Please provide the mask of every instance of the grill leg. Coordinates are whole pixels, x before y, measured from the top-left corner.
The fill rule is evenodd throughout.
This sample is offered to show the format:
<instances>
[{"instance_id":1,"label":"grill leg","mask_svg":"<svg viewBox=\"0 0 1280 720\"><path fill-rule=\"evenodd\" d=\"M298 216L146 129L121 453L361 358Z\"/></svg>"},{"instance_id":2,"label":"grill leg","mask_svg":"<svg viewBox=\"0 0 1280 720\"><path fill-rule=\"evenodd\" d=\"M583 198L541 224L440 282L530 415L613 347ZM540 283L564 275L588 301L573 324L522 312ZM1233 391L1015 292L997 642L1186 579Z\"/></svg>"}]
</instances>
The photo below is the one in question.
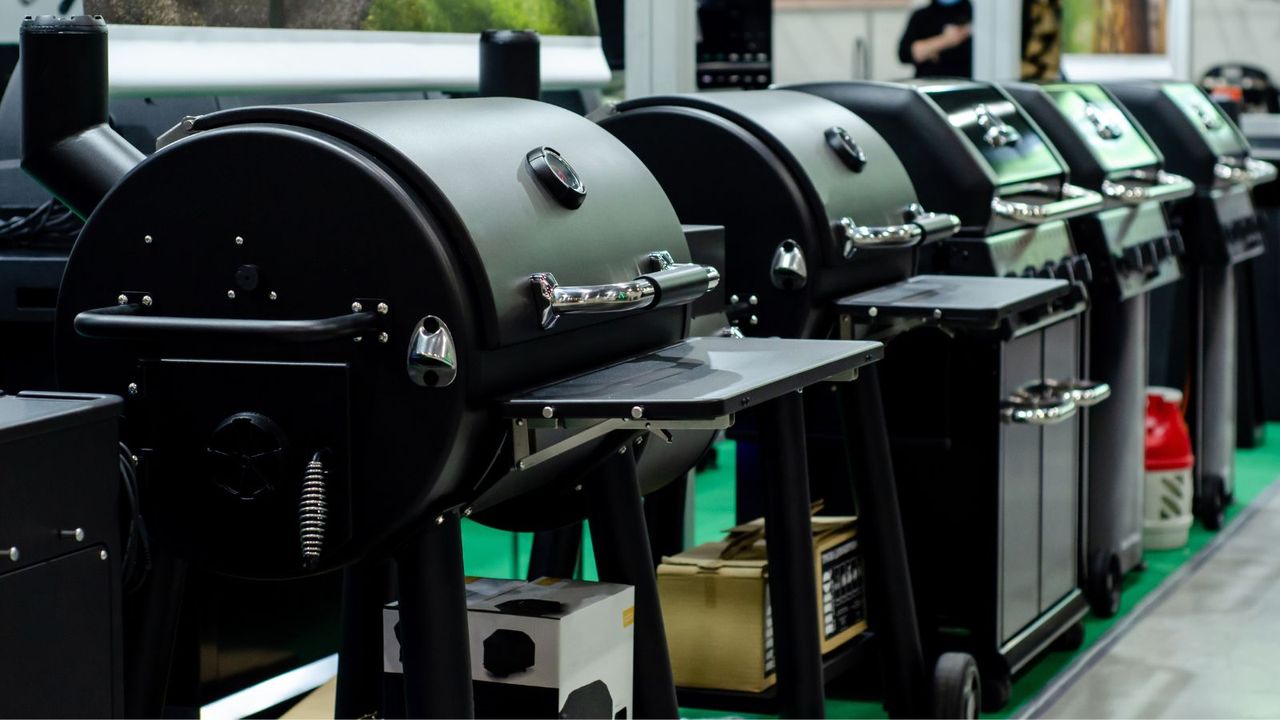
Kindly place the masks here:
<instances>
[{"instance_id":1,"label":"grill leg","mask_svg":"<svg viewBox=\"0 0 1280 720\"><path fill-rule=\"evenodd\" d=\"M655 565L652 559L632 450L625 444L621 452L604 461L589 485L589 522L600 581L629 584L635 587L635 629L633 698L635 718L676 718L678 714L673 678L656 582Z\"/></svg>"},{"instance_id":2,"label":"grill leg","mask_svg":"<svg viewBox=\"0 0 1280 720\"><path fill-rule=\"evenodd\" d=\"M125 601L124 614L126 672L125 677L125 717L162 717L187 578L187 564L153 547L152 566L145 584Z\"/></svg>"},{"instance_id":3,"label":"grill leg","mask_svg":"<svg viewBox=\"0 0 1280 720\"><path fill-rule=\"evenodd\" d=\"M814 568L803 398L799 393L790 393L760 407L757 415L760 425L759 442L766 500L765 515L770 593L779 703L783 717L820 718L825 716L824 670L819 633L818 601Z\"/></svg>"},{"instance_id":4,"label":"grill leg","mask_svg":"<svg viewBox=\"0 0 1280 720\"><path fill-rule=\"evenodd\" d=\"M474 716L460 521L456 516L446 515L442 524L433 526L407 542L396 556L400 601L400 626L404 679L406 716L413 718L469 718Z\"/></svg>"},{"instance_id":5,"label":"grill leg","mask_svg":"<svg viewBox=\"0 0 1280 720\"><path fill-rule=\"evenodd\" d=\"M648 494L645 498L643 507L649 536L651 557L660 562L661 557L675 555L683 551L686 545L686 520L691 504L687 499L690 486L689 473L657 490Z\"/></svg>"},{"instance_id":6,"label":"grill leg","mask_svg":"<svg viewBox=\"0 0 1280 720\"><path fill-rule=\"evenodd\" d=\"M382 699L382 608L388 598L390 563L369 560L347 567L343 572L343 580L339 658L335 707L335 718L358 718L378 713Z\"/></svg>"},{"instance_id":7,"label":"grill leg","mask_svg":"<svg viewBox=\"0 0 1280 720\"><path fill-rule=\"evenodd\" d=\"M860 534L866 539L869 606L877 635L882 640L888 692L886 705L892 717L924 717L930 713L926 669L908 559L877 370L874 365L860 369L860 380L840 385L842 412L853 463L855 489L860 505Z\"/></svg>"},{"instance_id":8,"label":"grill leg","mask_svg":"<svg viewBox=\"0 0 1280 720\"><path fill-rule=\"evenodd\" d=\"M582 523L576 522L570 525L552 530L535 532L533 540L527 579L535 580L541 577L570 578L574 577L580 555L583 529Z\"/></svg>"}]
</instances>

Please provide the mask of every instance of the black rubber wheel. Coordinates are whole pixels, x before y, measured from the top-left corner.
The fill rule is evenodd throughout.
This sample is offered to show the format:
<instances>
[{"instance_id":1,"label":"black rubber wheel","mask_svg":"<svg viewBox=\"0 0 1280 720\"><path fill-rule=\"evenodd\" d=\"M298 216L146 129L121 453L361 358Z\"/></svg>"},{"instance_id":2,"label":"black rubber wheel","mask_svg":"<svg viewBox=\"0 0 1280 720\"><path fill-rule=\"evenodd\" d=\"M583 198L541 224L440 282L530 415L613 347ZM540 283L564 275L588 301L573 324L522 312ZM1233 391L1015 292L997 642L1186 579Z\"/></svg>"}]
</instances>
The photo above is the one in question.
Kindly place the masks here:
<instances>
[{"instance_id":1,"label":"black rubber wheel","mask_svg":"<svg viewBox=\"0 0 1280 720\"><path fill-rule=\"evenodd\" d=\"M947 720L967 720L977 718L981 704L982 691L980 675L976 661L967 653L949 652L941 655L935 665L931 690L932 696L932 717Z\"/></svg>"},{"instance_id":2,"label":"black rubber wheel","mask_svg":"<svg viewBox=\"0 0 1280 720\"><path fill-rule=\"evenodd\" d=\"M980 670L981 692L981 708L983 712L997 712L1001 710L1008 704L1012 690L1012 681L1011 672L1007 663L1003 657L997 656L989 662L983 665Z\"/></svg>"},{"instance_id":3,"label":"black rubber wheel","mask_svg":"<svg viewBox=\"0 0 1280 720\"><path fill-rule=\"evenodd\" d=\"M1076 622L1071 625L1060 635L1055 640L1053 644L1053 650L1072 652L1079 650L1083 646L1085 638L1085 629L1082 622Z\"/></svg>"},{"instance_id":4,"label":"black rubber wheel","mask_svg":"<svg viewBox=\"0 0 1280 720\"><path fill-rule=\"evenodd\" d=\"M1219 477L1205 478L1205 497L1199 499L1197 504L1196 513L1204 527L1212 531L1221 530L1225 521L1225 511L1227 500L1223 479Z\"/></svg>"},{"instance_id":5,"label":"black rubber wheel","mask_svg":"<svg viewBox=\"0 0 1280 720\"><path fill-rule=\"evenodd\" d=\"M1121 571L1119 557L1114 553L1095 552L1091 554L1086 585L1086 596L1094 614L1100 617L1107 618L1113 617L1119 611L1123 590L1123 576Z\"/></svg>"}]
</instances>

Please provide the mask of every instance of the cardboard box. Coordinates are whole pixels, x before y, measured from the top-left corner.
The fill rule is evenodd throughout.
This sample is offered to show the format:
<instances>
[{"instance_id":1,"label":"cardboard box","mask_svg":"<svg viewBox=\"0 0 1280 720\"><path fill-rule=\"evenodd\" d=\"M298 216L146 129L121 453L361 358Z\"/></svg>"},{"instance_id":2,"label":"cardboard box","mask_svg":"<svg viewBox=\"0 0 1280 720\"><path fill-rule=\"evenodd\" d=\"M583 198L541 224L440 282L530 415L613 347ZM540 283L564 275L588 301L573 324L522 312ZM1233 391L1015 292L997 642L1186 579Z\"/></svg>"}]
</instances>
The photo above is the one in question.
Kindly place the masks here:
<instances>
[{"instance_id":1,"label":"cardboard box","mask_svg":"<svg viewBox=\"0 0 1280 720\"><path fill-rule=\"evenodd\" d=\"M705 544L675 556L665 557L658 569L658 585L675 679L678 686L757 692L764 691L776 682L768 582L769 578L763 520L759 519L734 528L725 542ZM818 593L820 629L824 655L866 630L863 570L854 517L813 517L814 575Z\"/></svg>"},{"instance_id":2,"label":"cardboard box","mask_svg":"<svg viewBox=\"0 0 1280 720\"><path fill-rule=\"evenodd\" d=\"M531 582L467 577L468 626L471 644L471 665L477 717L574 718L626 718L632 716L632 686L634 642L634 588L624 585L544 578ZM385 687L404 687L399 643L395 628L400 616L397 603L384 608L384 673L394 677Z\"/></svg>"}]
</instances>

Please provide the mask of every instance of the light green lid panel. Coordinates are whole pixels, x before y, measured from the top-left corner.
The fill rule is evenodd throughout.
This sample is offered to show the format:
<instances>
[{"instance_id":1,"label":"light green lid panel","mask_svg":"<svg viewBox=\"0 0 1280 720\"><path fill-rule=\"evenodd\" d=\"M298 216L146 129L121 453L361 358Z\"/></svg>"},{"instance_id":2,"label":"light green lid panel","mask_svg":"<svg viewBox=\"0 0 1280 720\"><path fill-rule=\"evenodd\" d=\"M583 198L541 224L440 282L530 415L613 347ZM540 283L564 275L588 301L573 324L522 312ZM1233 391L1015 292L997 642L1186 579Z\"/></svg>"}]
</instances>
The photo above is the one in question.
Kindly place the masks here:
<instances>
[{"instance_id":1,"label":"light green lid panel","mask_svg":"<svg viewBox=\"0 0 1280 720\"><path fill-rule=\"evenodd\" d=\"M1155 165L1160 159L1142 132L1106 91L1097 85L1084 83L1058 83L1044 86L1044 90L1050 95L1060 111L1071 123L1090 148L1101 166L1109 172L1118 170Z\"/></svg>"},{"instance_id":2,"label":"light green lid panel","mask_svg":"<svg viewBox=\"0 0 1280 720\"><path fill-rule=\"evenodd\" d=\"M1216 154L1221 155L1233 155L1247 152L1248 146L1247 142L1227 116L1196 86L1190 83L1168 83L1163 86L1162 90L1188 117Z\"/></svg>"},{"instance_id":3,"label":"light green lid panel","mask_svg":"<svg viewBox=\"0 0 1280 720\"><path fill-rule=\"evenodd\" d=\"M983 157L995 172L1001 185L1061 177L1067 172L1051 148L1040 134L1039 130L1013 101L993 86L976 84L953 86L936 83L922 88L948 117L950 122ZM1015 130L1019 137L1016 142L1000 146L984 141L984 128L980 126L974 109L980 105L985 106L988 111Z\"/></svg>"}]
</instances>

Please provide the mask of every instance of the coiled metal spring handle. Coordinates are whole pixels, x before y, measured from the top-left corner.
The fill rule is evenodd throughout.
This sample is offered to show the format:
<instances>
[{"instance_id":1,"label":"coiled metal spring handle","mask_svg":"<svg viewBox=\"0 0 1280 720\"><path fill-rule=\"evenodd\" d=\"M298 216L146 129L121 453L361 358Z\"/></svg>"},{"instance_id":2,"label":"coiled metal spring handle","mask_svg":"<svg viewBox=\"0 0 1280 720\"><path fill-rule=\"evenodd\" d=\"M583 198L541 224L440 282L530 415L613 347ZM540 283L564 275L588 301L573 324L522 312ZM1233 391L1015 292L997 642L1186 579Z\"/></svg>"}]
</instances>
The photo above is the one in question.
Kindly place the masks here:
<instances>
[{"instance_id":1,"label":"coiled metal spring handle","mask_svg":"<svg viewBox=\"0 0 1280 720\"><path fill-rule=\"evenodd\" d=\"M327 525L328 512L326 479L328 473L324 465L321 452L316 452L306 466L299 500L299 535L303 564L306 569L314 569L318 564L323 551Z\"/></svg>"}]
</instances>

